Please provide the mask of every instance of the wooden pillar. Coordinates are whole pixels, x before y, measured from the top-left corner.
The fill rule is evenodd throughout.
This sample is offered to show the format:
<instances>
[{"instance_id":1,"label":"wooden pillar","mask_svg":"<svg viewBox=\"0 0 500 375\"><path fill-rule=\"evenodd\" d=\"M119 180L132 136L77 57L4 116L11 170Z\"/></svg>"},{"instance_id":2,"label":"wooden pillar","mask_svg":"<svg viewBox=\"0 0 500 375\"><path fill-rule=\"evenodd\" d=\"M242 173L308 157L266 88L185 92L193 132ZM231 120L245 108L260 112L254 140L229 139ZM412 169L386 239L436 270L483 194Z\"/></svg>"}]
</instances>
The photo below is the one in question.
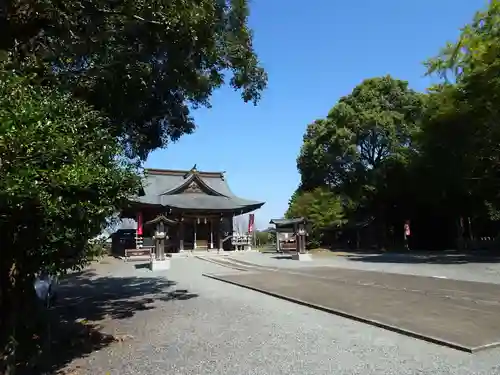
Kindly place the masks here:
<instances>
[{"instance_id":1,"label":"wooden pillar","mask_svg":"<svg viewBox=\"0 0 500 375\"><path fill-rule=\"evenodd\" d=\"M213 219L210 219L209 226L210 224L210 249L212 249L214 248L213 233L214 226Z\"/></svg>"},{"instance_id":2,"label":"wooden pillar","mask_svg":"<svg viewBox=\"0 0 500 375\"><path fill-rule=\"evenodd\" d=\"M179 227L178 231L179 235L179 252L183 252L184 250L184 225L183 218L181 218L181 222L179 223Z\"/></svg>"},{"instance_id":3,"label":"wooden pillar","mask_svg":"<svg viewBox=\"0 0 500 375\"><path fill-rule=\"evenodd\" d=\"M193 249L196 249L197 247L197 223L198 219L197 217L194 221L194 240Z\"/></svg>"},{"instance_id":4,"label":"wooden pillar","mask_svg":"<svg viewBox=\"0 0 500 375\"><path fill-rule=\"evenodd\" d=\"M280 246L279 235L279 231L277 227L276 228L276 248L277 252L280 252Z\"/></svg>"},{"instance_id":5,"label":"wooden pillar","mask_svg":"<svg viewBox=\"0 0 500 375\"><path fill-rule=\"evenodd\" d=\"M224 237L224 234L222 230L223 228L222 222L224 219L225 218L221 218L218 224L218 236L219 240L218 249L222 251L223 249L223 243L222 241Z\"/></svg>"},{"instance_id":6,"label":"wooden pillar","mask_svg":"<svg viewBox=\"0 0 500 375\"><path fill-rule=\"evenodd\" d=\"M302 253L302 249L301 236L299 230L300 232L300 225L295 224L296 241L297 247L297 253Z\"/></svg>"},{"instance_id":7,"label":"wooden pillar","mask_svg":"<svg viewBox=\"0 0 500 375\"><path fill-rule=\"evenodd\" d=\"M206 235L207 240L206 243L206 251L208 252L210 248L209 239L210 233L210 229L211 231L209 220L208 221L206 217L204 217L203 222L204 227L204 231Z\"/></svg>"},{"instance_id":8,"label":"wooden pillar","mask_svg":"<svg viewBox=\"0 0 500 375\"><path fill-rule=\"evenodd\" d=\"M295 222L295 224L293 224L293 229L295 238L296 250L297 253L300 253L300 237L298 231L298 226Z\"/></svg>"},{"instance_id":9,"label":"wooden pillar","mask_svg":"<svg viewBox=\"0 0 500 375\"><path fill-rule=\"evenodd\" d=\"M234 235L235 232L234 227L234 221L235 213L233 212L229 218L229 227L228 236L235 236ZM230 250L233 250L233 247L231 243L230 242L230 247L229 245ZM232 241L233 239L233 237L231 237L231 239L227 241Z\"/></svg>"}]
</instances>

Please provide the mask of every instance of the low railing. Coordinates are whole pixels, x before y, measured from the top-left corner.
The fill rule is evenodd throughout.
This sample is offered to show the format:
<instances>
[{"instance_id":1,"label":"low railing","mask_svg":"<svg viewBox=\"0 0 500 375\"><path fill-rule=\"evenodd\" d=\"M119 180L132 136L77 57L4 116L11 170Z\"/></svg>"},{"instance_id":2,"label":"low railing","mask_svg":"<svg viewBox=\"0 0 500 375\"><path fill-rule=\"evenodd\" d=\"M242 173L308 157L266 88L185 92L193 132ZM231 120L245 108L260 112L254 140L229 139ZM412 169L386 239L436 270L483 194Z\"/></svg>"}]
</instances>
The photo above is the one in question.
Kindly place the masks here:
<instances>
[{"instance_id":1,"label":"low railing","mask_svg":"<svg viewBox=\"0 0 500 375\"><path fill-rule=\"evenodd\" d=\"M280 241L280 248L282 251L286 251L288 252L297 250L297 246L296 242Z\"/></svg>"}]
</instances>

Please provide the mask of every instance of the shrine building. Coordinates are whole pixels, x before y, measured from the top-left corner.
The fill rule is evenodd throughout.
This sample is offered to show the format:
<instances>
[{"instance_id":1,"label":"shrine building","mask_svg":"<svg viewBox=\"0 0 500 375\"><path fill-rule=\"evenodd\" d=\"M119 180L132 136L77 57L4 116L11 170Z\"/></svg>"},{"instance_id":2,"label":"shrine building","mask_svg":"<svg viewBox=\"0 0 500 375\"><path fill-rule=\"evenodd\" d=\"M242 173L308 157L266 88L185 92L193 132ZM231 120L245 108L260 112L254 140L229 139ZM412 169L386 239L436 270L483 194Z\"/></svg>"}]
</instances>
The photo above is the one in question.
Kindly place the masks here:
<instances>
[{"instance_id":1,"label":"shrine building","mask_svg":"<svg viewBox=\"0 0 500 375\"><path fill-rule=\"evenodd\" d=\"M136 234L137 248L152 246L155 227L147 224L162 216L169 219L167 231L168 238L165 244L165 251L171 253L182 252L186 250L232 250L231 237L233 233L233 217L251 212L263 206L264 202L249 200L238 197L230 191L224 172L206 172L198 171L195 165L190 171L176 170L146 169L142 192L130 200L128 208L121 213L121 218L132 218L136 220L137 224Z\"/></svg>"}]
</instances>

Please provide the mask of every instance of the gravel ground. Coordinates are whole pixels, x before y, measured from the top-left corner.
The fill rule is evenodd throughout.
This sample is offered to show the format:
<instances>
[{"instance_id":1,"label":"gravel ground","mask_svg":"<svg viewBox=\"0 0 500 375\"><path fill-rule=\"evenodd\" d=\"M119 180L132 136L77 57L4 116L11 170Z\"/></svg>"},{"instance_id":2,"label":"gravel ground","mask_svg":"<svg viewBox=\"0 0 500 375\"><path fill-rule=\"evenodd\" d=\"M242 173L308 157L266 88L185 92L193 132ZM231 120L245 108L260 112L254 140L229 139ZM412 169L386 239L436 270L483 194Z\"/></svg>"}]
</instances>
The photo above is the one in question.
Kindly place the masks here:
<instances>
[{"instance_id":1,"label":"gravel ground","mask_svg":"<svg viewBox=\"0 0 500 375\"><path fill-rule=\"evenodd\" d=\"M485 351L472 355L430 344L251 291L203 277L202 272L235 272L210 263L191 258L172 260L172 270L156 276L158 282L163 283L166 278L177 283L159 290L145 290L144 294L134 298L151 298L149 309L141 309L130 316L112 320L113 328L134 337L122 343L115 343L72 363L79 366L78 374L147 375L181 374L185 375L234 374L299 375L334 374L424 374L441 375L500 374L499 350ZM141 280L150 280L153 274L147 270L135 268L133 264L114 260L97 267L96 284L101 276L133 281L135 286L141 285ZM185 299L164 298L168 292L174 292L194 297ZM244 254L241 259L259 259L259 254ZM128 289L121 284L121 290Z\"/></svg>"},{"instance_id":2,"label":"gravel ground","mask_svg":"<svg viewBox=\"0 0 500 375\"><path fill-rule=\"evenodd\" d=\"M408 256L399 254L372 255L360 256L356 255L346 256L325 255L317 256L310 262L298 262L279 255L254 252L235 254L232 258L267 266L294 268L317 266L327 266L385 272L430 276L446 277L452 279L496 283L500 283L500 263L489 263L484 261L466 262L459 257L454 255L440 258L433 262L427 262L428 258L423 256L411 257L408 263Z\"/></svg>"}]
</instances>

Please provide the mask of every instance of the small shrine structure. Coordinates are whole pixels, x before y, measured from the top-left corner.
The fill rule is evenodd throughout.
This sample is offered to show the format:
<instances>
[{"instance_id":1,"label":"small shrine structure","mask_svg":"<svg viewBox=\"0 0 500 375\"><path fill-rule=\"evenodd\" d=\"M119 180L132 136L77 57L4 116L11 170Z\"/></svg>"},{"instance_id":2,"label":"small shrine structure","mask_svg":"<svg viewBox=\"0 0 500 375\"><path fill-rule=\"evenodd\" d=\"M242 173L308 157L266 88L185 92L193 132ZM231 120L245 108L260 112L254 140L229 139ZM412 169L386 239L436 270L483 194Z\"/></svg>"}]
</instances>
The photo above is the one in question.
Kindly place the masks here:
<instances>
[{"instance_id":1,"label":"small shrine structure","mask_svg":"<svg viewBox=\"0 0 500 375\"><path fill-rule=\"evenodd\" d=\"M302 260L312 260L311 255L307 252L306 248L306 244L307 232L306 227L307 221L303 216L298 218L284 219L274 219L269 222L275 226L276 238L276 250L279 252L283 251L280 245L280 233L287 233L292 234L294 241L292 242L294 245L295 254L291 255L293 259Z\"/></svg>"}]
</instances>

